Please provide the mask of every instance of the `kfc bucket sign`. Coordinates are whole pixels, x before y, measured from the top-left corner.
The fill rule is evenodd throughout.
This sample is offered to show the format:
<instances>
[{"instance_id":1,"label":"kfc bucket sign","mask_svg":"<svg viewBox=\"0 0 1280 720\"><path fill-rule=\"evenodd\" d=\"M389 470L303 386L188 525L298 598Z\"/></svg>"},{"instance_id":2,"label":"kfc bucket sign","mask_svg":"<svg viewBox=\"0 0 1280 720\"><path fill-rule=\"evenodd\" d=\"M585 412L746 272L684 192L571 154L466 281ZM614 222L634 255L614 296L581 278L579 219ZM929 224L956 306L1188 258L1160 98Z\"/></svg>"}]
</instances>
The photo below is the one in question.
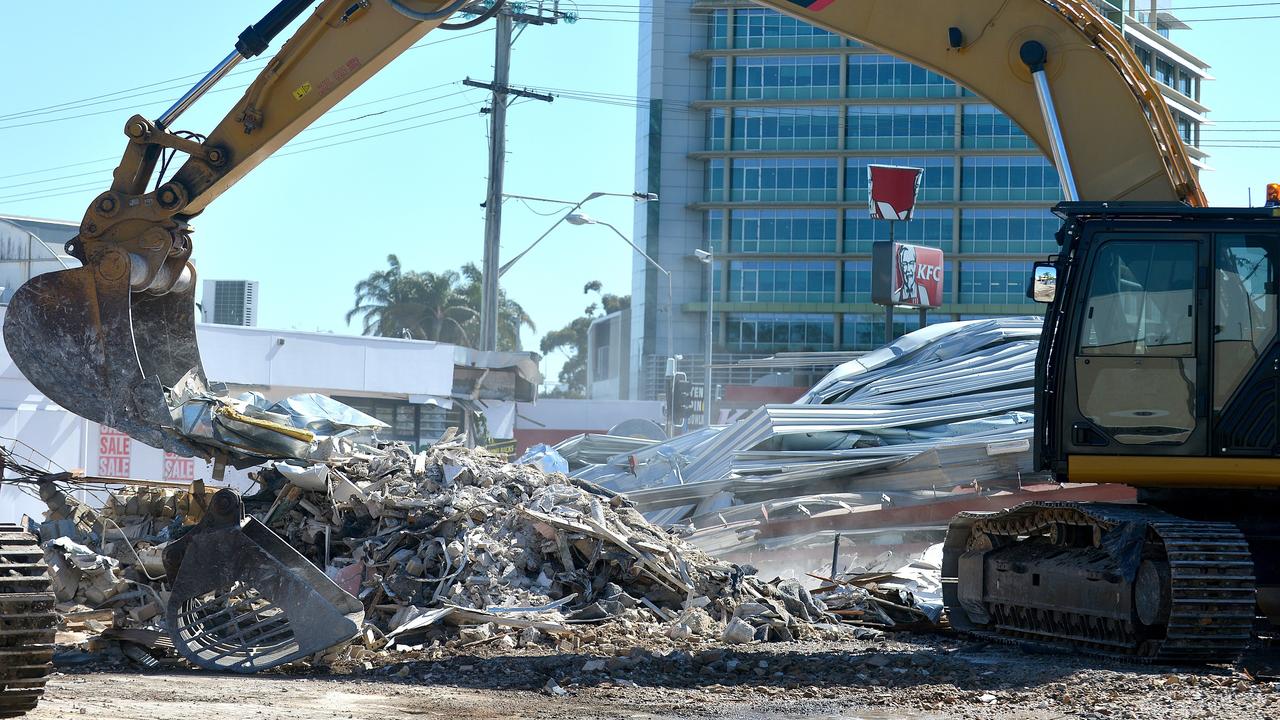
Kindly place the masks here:
<instances>
[{"instance_id":1,"label":"kfc bucket sign","mask_svg":"<svg viewBox=\"0 0 1280 720\"><path fill-rule=\"evenodd\" d=\"M939 307L942 303L944 284L944 252L939 249L894 242L880 241L872 244L872 301L881 305L926 308Z\"/></svg>"},{"instance_id":2,"label":"kfc bucket sign","mask_svg":"<svg viewBox=\"0 0 1280 720\"><path fill-rule=\"evenodd\" d=\"M895 221L905 221L911 219L923 171L919 168L882 165L868 165L869 199L869 210L871 218Z\"/></svg>"}]
</instances>

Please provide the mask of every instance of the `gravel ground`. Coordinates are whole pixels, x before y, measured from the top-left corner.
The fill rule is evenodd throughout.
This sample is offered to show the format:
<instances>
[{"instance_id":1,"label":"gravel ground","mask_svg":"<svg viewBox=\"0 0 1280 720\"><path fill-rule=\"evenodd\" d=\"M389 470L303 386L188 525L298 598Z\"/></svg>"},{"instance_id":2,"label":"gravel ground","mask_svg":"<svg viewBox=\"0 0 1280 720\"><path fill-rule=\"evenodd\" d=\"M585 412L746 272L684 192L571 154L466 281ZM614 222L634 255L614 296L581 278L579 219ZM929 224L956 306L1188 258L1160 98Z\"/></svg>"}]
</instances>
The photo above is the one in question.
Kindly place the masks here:
<instances>
[{"instance_id":1,"label":"gravel ground","mask_svg":"<svg viewBox=\"0 0 1280 720\"><path fill-rule=\"evenodd\" d=\"M185 671L146 673L107 668L68 668L50 683L46 700L31 720L50 720L82 716L115 720L150 720L185 717L194 709L207 720L449 717L454 718L873 718L1280 718L1280 695L1272 684L1255 680L1269 660L1256 654L1243 665L1188 668L1131 665L1071 655L1045 655L937 636L900 637L840 643L797 643L723 647L671 643L670 647L627 648L607 645L577 652L557 652L545 647L495 653L482 646L461 650L438 649L383 659L371 667L358 663L323 670L301 666L256 676L231 676Z\"/></svg>"}]
</instances>

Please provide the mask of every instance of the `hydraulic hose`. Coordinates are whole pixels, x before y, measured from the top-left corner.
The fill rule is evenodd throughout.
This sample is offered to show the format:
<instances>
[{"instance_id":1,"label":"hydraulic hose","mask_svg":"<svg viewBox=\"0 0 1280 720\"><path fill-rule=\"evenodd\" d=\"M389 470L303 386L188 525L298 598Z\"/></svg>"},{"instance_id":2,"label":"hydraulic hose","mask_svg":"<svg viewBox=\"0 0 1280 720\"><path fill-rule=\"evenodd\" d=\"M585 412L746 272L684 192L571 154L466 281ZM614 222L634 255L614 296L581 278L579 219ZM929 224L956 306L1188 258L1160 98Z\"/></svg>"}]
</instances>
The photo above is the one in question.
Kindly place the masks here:
<instances>
[{"instance_id":1,"label":"hydraulic hose","mask_svg":"<svg viewBox=\"0 0 1280 720\"><path fill-rule=\"evenodd\" d=\"M435 11L427 12L416 11L406 6L399 0L387 0L388 4L399 13L409 18L420 21L431 21L443 19L456 12L472 0L455 0L445 7Z\"/></svg>"}]
</instances>

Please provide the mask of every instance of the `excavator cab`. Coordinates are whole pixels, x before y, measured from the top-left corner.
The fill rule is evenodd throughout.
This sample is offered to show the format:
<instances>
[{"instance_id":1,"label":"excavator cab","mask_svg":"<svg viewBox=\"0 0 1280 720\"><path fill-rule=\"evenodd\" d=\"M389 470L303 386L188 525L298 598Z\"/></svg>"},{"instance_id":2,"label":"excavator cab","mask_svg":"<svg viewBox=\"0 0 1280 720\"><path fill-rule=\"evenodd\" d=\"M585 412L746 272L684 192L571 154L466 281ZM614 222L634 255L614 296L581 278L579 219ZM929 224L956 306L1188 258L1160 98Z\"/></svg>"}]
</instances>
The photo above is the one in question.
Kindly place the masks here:
<instances>
[{"instance_id":1,"label":"excavator cab","mask_svg":"<svg viewBox=\"0 0 1280 720\"><path fill-rule=\"evenodd\" d=\"M1055 210L1064 218L1062 254L1035 269L1035 287L1053 286L1039 358L1037 417L1041 423L1038 465L1077 482L1123 482L1134 485L1194 483L1221 460L1272 457L1280 446L1275 387L1280 351L1277 341L1277 286L1280 275L1280 217L1271 209L1192 208L1177 204L1064 203ZM1280 486L1280 475L1240 473L1238 477L1214 479L1213 485Z\"/></svg>"}]
</instances>

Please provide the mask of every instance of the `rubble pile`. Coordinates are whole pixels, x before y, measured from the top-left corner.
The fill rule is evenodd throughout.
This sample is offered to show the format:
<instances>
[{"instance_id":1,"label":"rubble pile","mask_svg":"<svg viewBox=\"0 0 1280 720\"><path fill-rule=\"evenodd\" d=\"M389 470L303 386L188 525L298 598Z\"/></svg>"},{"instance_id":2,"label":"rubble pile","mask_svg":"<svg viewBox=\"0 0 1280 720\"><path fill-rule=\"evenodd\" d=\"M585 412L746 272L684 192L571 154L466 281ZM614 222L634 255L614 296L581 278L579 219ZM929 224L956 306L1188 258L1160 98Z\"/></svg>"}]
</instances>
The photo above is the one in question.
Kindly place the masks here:
<instances>
[{"instance_id":1,"label":"rubble pile","mask_svg":"<svg viewBox=\"0 0 1280 720\"><path fill-rule=\"evenodd\" d=\"M265 492L245 500L249 509L271 503L258 511L266 524L322 567L343 587L365 602L367 620L397 646L412 647L433 642L490 640L511 646L545 635L563 639L578 625L616 619L639 635L661 633L671 637L710 636L741 640L787 640L806 635L839 635L838 620L796 582L767 583L752 575L753 570L717 560L645 520L623 496L528 465L510 464L498 456L452 443L414 454L400 444L309 473L304 481L287 464L261 473Z\"/></svg>"},{"instance_id":2,"label":"rubble pile","mask_svg":"<svg viewBox=\"0 0 1280 720\"><path fill-rule=\"evenodd\" d=\"M406 444L358 445L349 456L323 464L273 463L254 474L261 489L243 498L246 509L363 603L366 626L362 642L342 652L366 662L370 653L493 644L498 649L540 644L577 651L586 643L612 643L628 647L674 642L738 643L863 637L899 623L876 612L876 596L858 583L843 581L823 591L837 604L837 612L795 580L761 580L753 568L718 560L645 519L624 496L583 481L467 448L455 439L414 454ZM189 489L139 487L112 491L100 509L90 509L47 482L40 485L50 513L40 529L57 581L68 644L83 650L103 650L104 643L148 664L169 656L163 624L170 583L162 561L165 545L182 537L203 515L213 494L198 483Z\"/></svg>"}]
</instances>

